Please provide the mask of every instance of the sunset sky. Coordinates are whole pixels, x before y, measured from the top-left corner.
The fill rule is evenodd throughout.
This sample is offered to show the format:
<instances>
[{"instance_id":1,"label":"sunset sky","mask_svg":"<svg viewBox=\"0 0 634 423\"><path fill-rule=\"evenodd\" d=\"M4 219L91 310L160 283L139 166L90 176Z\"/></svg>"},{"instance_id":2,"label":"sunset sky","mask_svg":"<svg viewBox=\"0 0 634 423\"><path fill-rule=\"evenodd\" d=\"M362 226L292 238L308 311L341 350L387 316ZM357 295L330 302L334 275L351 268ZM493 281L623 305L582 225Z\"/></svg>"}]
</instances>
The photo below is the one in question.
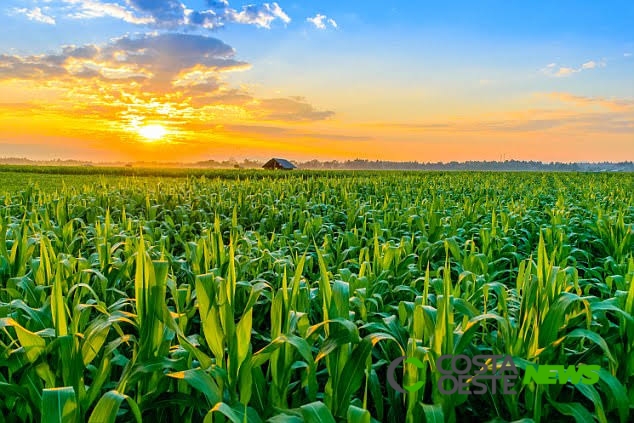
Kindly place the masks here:
<instances>
[{"instance_id":1,"label":"sunset sky","mask_svg":"<svg viewBox=\"0 0 634 423\"><path fill-rule=\"evenodd\" d=\"M45 159L189 161L232 158L347 159L447 161L517 159L551 161L634 161L634 1L406 1L285 1L262 3L220 0L0 0L0 156Z\"/></svg>"}]
</instances>

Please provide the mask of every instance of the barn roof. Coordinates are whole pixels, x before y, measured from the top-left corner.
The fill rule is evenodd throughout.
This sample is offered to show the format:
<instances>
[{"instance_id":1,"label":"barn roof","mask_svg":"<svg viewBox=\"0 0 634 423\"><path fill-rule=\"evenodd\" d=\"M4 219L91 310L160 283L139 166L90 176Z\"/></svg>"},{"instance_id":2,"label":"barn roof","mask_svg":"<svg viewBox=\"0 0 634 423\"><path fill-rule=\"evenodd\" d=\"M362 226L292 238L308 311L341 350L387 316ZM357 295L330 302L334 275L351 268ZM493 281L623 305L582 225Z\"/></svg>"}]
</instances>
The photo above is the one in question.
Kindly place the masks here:
<instances>
[{"instance_id":1,"label":"barn roof","mask_svg":"<svg viewBox=\"0 0 634 423\"><path fill-rule=\"evenodd\" d=\"M277 163L278 166L284 169L292 169L296 168L296 166L292 164L292 163L285 159L278 158L274 158L270 160L262 167L269 167L273 166L273 162Z\"/></svg>"}]
</instances>

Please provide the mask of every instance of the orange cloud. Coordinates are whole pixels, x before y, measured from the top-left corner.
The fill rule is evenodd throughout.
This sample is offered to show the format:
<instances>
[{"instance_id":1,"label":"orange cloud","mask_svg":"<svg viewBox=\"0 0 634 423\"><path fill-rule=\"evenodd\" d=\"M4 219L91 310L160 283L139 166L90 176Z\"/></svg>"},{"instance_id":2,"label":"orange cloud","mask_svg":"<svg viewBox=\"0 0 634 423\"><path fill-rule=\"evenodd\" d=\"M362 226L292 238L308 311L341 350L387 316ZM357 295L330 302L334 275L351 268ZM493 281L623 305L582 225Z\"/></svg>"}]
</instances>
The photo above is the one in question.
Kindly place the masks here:
<instances>
[{"instance_id":1,"label":"orange cloud","mask_svg":"<svg viewBox=\"0 0 634 423\"><path fill-rule=\"evenodd\" d=\"M571 95L570 93L555 92L547 94L547 96L553 99L566 103L582 106L599 106L603 108L615 111L634 111L634 100L614 99L608 99L601 97L591 97Z\"/></svg>"},{"instance_id":2,"label":"orange cloud","mask_svg":"<svg viewBox=\"0 0 634 423\"><path fill-rule=\"evenodd\" d=\"M218 39L199 35L171 33L118 38L106 45L66 46L58 54L24 56L0 55L0 83L9 95L0 106L5 111L0 119L4 126L0 133L8 137L24 136L41 137L63 133L71 137L86 137L94 147L106 144L127 154L140 148L148 150L138 133L144 125L159 124L165 127L169 134L164 143L176 146L204 140L218 152L221 145L235 147L236 134L212 130L216 125L250 125L263 123L292 125L321 121L333 116L334 112L318 110L302 97L272 98L257 98L244 88L229 86L224 77L226 73L248 70L251 64L236 59L234 49ZM28 129L22 128L27 117L37 124ZM153 154L175 153L166 148ZM254 135L245 130L245 139L250 140ZM205 151L204 146L197 145L200 154ZM12 96L19 103L10 105Z\"/></svg>"}]
</instances>

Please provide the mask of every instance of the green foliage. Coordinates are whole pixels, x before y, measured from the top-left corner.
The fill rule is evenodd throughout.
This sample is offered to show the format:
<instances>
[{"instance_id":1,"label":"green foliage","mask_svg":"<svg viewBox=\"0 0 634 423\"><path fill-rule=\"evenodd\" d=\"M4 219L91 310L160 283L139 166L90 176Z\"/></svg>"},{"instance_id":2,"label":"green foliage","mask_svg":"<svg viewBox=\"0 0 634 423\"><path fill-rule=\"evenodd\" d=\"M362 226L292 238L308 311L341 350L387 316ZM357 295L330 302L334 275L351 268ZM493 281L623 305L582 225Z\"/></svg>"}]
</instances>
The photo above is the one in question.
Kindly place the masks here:
<instances>
[{"instance_id":1,"label":"green foliage","mask_svg":"<svg viewBox=\"0 0 634 423\"><path fill-rule=\"evenodd\" d=\"M254 171L206 171L194 176L175 171L74 169L75 176L21 174L0 172L0 357L0 415L15 421L299 422L448 421L630 421L634 398L634 178L631 174L399 173L269 173ZM598 384L521 385L515 395L441 395L435 361L443 354L493 354L513 356L522 374L533 364L601 366ZM397 378L405 387L421 381L421 389L401 394L387 384L388 363L403 355L417 358L399 367Z\"/></svg>"}]
</instances>

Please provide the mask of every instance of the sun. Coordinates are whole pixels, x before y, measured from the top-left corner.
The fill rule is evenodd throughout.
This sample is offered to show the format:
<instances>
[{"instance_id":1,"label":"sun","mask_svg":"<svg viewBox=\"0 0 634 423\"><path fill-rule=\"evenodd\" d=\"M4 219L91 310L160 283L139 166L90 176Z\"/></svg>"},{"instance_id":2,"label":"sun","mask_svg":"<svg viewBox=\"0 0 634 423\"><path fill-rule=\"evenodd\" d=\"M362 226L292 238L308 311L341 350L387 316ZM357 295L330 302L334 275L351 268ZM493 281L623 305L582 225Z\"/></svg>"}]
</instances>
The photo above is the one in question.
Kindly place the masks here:
<instances>
[{"instance_id":1,"label":"sun","mask_svg":"<svg viewBox=\"0 0 634 423\"><path fill-rule=\"evenodd\" d=\"M157 141L163 138L167 134L167 130L161 125L157 124L146 125L138 128L138 134L143 137L149 142Z\"/></svg>"}]
</instances>

